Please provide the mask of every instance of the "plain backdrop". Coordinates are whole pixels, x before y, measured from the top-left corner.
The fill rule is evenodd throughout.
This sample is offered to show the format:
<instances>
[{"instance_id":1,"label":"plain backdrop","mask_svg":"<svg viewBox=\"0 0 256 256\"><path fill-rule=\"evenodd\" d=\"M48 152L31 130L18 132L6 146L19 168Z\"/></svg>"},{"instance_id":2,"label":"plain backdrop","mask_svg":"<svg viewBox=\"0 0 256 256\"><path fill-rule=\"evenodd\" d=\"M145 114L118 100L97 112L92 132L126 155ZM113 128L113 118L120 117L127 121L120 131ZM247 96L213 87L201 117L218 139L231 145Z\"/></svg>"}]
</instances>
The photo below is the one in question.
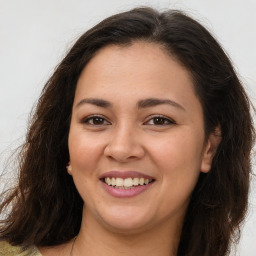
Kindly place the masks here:
<instances>
[{"instance_id":1,"label":"plain backdrop","mask_svg":"<svg viewBox=\"0 0 256 256\"><path fill-rule=\"evenodd\" d=\"M13 151L23 142L27 127L27 123L32 106L36 101L44 84L52 73L55 67L75 41L83 32L104 18L112 14L130 9L137 6L151 6L161 10L172 8L184 10L197 19L210 30L225 49L232 60L238 72L253 103L256 104L256 0L225 0L221 1L211 0L189 0L163 1L152 0L145 1L125 0L95 0L91 1L85 0L0 0L0 107L0 172L4 170L6 161ZM246 256L256 256L256 195L255 182L251 185L250 206L247 220L242 232L242 236L237 255ZM10 179L15 171L7 169ZM1 184L6 181L0 179Z\"/></svg>"}]
</instances>

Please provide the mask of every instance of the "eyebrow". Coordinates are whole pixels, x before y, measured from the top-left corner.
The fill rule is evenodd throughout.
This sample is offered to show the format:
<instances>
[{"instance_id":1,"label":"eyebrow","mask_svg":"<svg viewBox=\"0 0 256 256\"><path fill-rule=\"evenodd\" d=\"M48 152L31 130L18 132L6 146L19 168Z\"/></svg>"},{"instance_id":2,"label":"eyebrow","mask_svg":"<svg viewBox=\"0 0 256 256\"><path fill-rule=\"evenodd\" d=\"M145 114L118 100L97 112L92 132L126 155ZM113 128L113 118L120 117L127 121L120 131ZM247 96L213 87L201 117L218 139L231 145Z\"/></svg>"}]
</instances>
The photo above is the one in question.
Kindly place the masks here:
<instances>
[{"instance_id":1,"label":"eyebrow","mask_svg":"<svg viewBox=\"0 0 256 256\"><path fill-rule=\"evenodd\" d=\"M106 108L112 107L112 104L108 101L102 99L92 98L85 98L81 100L76 106L76 108L82 105L87 103L88 104L97 105L95 106Z\"/></svg>"},{"instance_id":2,"label":"eyebrow","mask_svg":"<svg viewBox=\"0 0 256 256\"><path fill-rule=\"evenodd\" d=\"M159 105L167 104L180 109L186 111L184 107L176 102L168 99L149 98L148 99L142 100L140 100L137 104L138 108L142 108L153 107Z\"/></svg>"},{"instance_id":3,"label":"eyebrow","mask_svg":"<svg viewBox=\"0 0 256 256\"><path fill-rule=\"evenodd\" d=\"M143 108L154 107L156 106L165 104L170 105L174 107L176 107L182 110L186 111L184 107L176 102L169 99L147 98L149 99L146 99L138 101L137 106L139 109ZM109 108L113 106L111 103L111 102L101 99L95 98L83 98L76 106L76 108L84 104L91 104L100 107L105 108Z\"/></svg>"}]
</instances>

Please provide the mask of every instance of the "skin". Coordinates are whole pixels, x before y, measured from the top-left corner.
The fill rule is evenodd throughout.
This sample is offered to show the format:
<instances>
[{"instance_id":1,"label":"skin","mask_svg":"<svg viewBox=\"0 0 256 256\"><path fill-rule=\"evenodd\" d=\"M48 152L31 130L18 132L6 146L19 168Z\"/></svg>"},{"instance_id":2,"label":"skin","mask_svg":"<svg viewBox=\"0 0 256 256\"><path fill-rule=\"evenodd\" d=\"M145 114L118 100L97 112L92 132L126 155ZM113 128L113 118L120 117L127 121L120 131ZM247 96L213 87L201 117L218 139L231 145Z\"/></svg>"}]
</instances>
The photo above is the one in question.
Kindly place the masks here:
<instances>
[{"instance_id":1,"label":"skin","mask_svg":"<svg viewBox=\"0 0 256 256\"><path fill-rule=\"evenodd\" d=\"M194 91L192 80L188 71L182 66L162 48L158 44L143 42L135 42L129 46L108 46L100 50L84 69L79 79L75 95L69 137L70 165L68 169L69 174L73 176L74 182L85 204L81 229L74 246L73 255L128 255L161 255L165 256L176 255L182 225L191 194L196 184L200 172L208 172L211 167L211 163L220 139L212 134L205 139L202 106ZM155 181L147 190L140 194L129 198L116 198L105 191L99 178L102 174L112 170L126 171L133 170L154 177ZM43 255L54 255L54 250L61 255L69 255L72 242L62 246L40 250ZM171 104L166 103L150 106L138 107L138 103L152 98L171 101ZM88 99L98 99L107 101L109 106L98 106L93 102L88 102ZM89 118L93 115L97 115L98 119Z\"/></svg>"}]
</instances>

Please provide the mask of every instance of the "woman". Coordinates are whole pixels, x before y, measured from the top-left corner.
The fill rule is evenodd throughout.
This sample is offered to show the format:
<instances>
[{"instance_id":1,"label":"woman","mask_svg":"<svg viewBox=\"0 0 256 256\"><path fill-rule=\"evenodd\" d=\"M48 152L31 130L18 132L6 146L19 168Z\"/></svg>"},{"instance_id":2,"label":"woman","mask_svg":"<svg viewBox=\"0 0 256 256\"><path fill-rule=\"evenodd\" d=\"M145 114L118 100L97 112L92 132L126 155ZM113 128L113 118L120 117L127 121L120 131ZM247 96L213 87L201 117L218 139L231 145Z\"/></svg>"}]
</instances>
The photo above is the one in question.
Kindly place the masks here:
<instances>
[{"instance_id":1,"label":"woman","mask_svg":"<svg viewBox=\"0 0 256 256\"><path fill-rule=\"evenodd\" d=\"M231 242L238 237L239 228L247 209L248 191L251 168L250 157L254 134L250 112L250 103L228 57L209 32L197 22L179 11L169 11L161 13L149 8L138 8L106 19L80 37L44 87L20 156L20 171L19 184L12 192L5 195L5 199L1 205L1 213L11 204L10 214L1 223L0 231L2 254L7 255L144 255L159 255L222 256L229 254Z\"/></svg>"}]
</instances>

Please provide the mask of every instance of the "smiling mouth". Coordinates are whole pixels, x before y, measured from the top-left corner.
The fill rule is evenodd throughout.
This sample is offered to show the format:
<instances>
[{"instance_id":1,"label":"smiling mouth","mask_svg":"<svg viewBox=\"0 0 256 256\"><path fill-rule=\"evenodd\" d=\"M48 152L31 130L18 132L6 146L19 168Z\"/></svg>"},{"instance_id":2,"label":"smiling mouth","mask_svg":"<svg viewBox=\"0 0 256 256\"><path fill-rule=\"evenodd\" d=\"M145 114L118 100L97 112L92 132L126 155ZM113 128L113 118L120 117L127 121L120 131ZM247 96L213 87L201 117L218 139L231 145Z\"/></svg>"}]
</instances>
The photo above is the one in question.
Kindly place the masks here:
<instances>
[{"instance_id":1,"label":"smiling mouth","mask_svg":"<svg viewBox=\"0 0 256 256\"><path fill-rule=\"evenodd\" d=\"M118 189L131 189L142 186L145 186L155 181L154 179L149 179L140 177L130 178L125 178L125 179L118 177L117 178L113 177L107 177L100 180L104 181L103 182L109 186L111 186Z\"/></svg>"}]
</instances>

